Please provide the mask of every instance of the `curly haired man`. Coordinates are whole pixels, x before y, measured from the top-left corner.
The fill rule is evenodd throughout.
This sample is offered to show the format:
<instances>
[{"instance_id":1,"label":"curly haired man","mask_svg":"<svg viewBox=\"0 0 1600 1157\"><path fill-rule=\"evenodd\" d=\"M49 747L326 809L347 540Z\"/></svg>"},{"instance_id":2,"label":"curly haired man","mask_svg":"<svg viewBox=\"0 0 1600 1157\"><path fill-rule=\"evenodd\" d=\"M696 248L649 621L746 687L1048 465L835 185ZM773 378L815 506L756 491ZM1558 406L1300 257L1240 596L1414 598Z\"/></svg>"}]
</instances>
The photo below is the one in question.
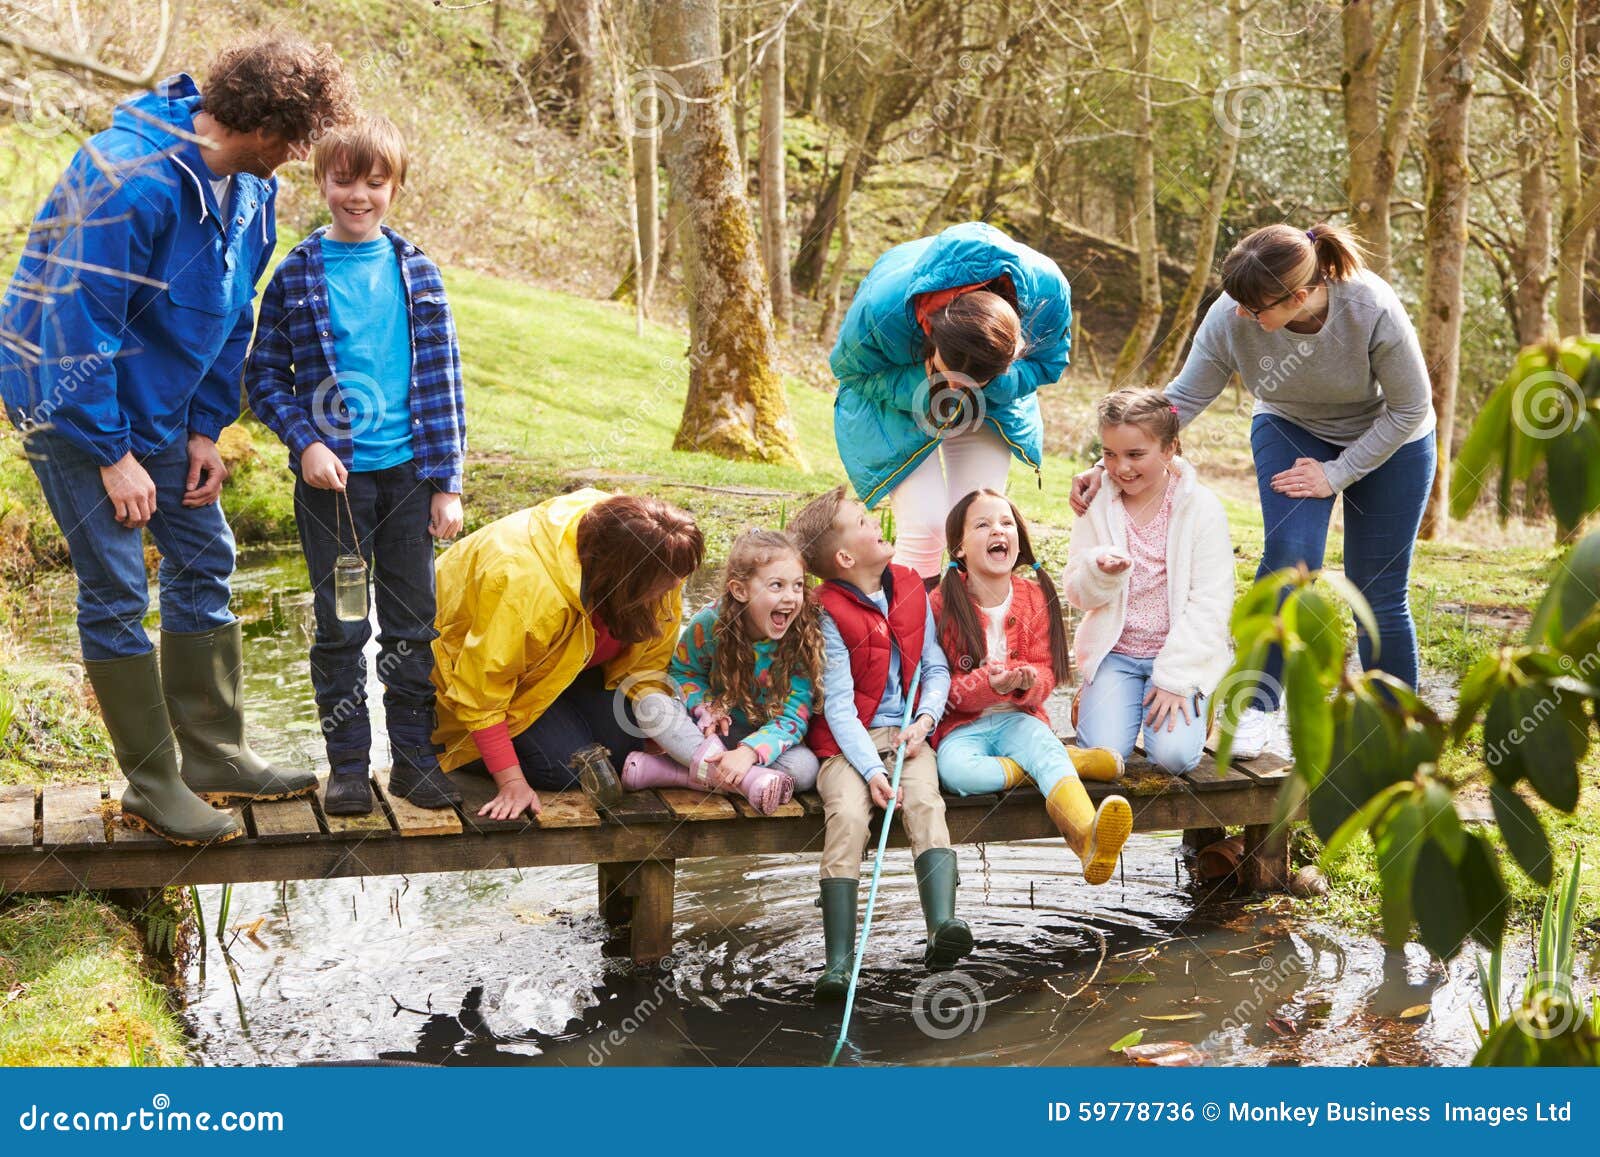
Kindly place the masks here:
<instances>
[{"instance_id":1,"label":"curly haired man","mask_svg":"<svg viewBox=\"0 0 1600 1157\"><path fill-rule=\"evenodd\" d=\"M94 136L74 157L33 224L22 260L0 306L0 388L10 420L25 434L28 455L53 516L67 539L79 586L78 627L85 664L128 786L122 798L123 820L181 844L205 844L241 834L229 814L206 805L289 798L315 791L315 777L274 768L243 739L241 630L229 607L235 543L218 501L225 472L215 441L240 412L242 370L253 329L252 298L275 248L276 168L306 154L316 136L355 117L355 89L332 50L279 34L234 45L215 58L203 89L182 73L117 107L111 128ZM160 661L142 624L148 602L142 533L147 528L160 552Z\"/></svg>"}]
</instances>

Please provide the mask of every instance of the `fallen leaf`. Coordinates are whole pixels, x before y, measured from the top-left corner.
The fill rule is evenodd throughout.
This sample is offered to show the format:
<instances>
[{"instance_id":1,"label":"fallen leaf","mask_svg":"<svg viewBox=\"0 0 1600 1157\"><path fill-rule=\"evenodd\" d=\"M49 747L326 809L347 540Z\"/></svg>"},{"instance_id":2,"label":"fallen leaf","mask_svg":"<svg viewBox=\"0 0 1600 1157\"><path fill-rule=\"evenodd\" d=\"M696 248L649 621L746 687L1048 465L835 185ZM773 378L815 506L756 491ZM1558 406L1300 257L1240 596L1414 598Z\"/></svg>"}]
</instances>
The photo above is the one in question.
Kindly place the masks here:
<instances>
[{"instance_id":1,"label":"fallen leaf","mask_svg":"<svg viewBox=\"0 0 1600 1157\"><path fill-rule=\"evenodd\" d=\"M1121 1052L1128 1047L1138 1045L1144 1036L1145 1030L1142 1028L1132 1031L1109 1046L1109 1051L1116 1052Z\"/></svg>"},{"instance_id":2,"label":"fallen leaf","mask_svg":"<svg viewBox=\"0 0 1600 1157\"><path fill-rule=\"evenodd\" d=\"M1407 1020L1421 1018L1427 1016L1431 1011L1431 1004L1421 1004L1409 1007L1398 1014L1398 1019Z\"/></svg>"},{"instance_id":3,"label":"fallen leaf","mask_svg":"<svg viewBox=\"0 0 1600 1157\"><path fill-rule=\"evenodd\" d=\"M1168 1022L1187 1021L1199 1019L1204 1015L1195 1011L1190 1013L1151 1015L1144 1015L1140 1018L1148 1020Z\"/></svg>"},{"instance_id":4,"label":"fallen leaf","mask_svg":"<svg viewBox=\"0 0 1600 1157\"><path fill-rule=\"evenodd\" d=\"M1156 979L1155 975L1147 972L1133 972L1120 977L1109 977L1097 983L1106 984L1143 984L1154 983Z\"/></svg>"},{"instance_id":5,"label":"fallen leaf","mask_svg":"<svg viewBox=\"0 0 1600 1157\"><path fill-rule=\"evenodd\" d=\"M1270 1018L1265 1022L1267 1027L1281 1036L1290 1036L1298 1033L1299 1027L1293 1022L1285 1018L1275 1016Z\"/></svg>"},{"instance_id":6,"label":"fallen leaf","mask_svg":"<svg viewBox=\"0 0 1600 1157\"><path fill-rule=\"evenodd\" d=\"M1137 1064L1143 1066L1174 1067L1191 1067L1205 1064L1209 1057L1204 1051L1187 1042L1165 1042L1146 1045L1133 1045L1123 1049L1123 1055Z\"/></svg>"}]
</instances>

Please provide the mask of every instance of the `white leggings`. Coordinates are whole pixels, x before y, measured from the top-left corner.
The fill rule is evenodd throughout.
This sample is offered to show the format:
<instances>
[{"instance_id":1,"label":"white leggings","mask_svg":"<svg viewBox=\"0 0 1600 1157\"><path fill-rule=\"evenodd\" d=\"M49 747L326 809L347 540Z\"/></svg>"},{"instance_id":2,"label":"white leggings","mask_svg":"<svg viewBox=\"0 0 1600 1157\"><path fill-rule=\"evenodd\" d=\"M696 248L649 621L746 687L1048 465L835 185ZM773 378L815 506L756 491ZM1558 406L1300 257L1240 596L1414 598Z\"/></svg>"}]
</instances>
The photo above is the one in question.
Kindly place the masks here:
<instances>
[{"instance_id":1,"label":"white leggings","mask_svg":"<svg viewBox=\"0 0 1600 1157\"><path fill-rule=\"evenodd\" d=\"M973 490L986 487L1004 492L1010 467L1010 450L993 428L984 423L974 430L944 439L891 494L896 536L895 562L914 569L924 578L938 577L945 548L945 521L954 504Z\"/></svg>"}]
</instances>

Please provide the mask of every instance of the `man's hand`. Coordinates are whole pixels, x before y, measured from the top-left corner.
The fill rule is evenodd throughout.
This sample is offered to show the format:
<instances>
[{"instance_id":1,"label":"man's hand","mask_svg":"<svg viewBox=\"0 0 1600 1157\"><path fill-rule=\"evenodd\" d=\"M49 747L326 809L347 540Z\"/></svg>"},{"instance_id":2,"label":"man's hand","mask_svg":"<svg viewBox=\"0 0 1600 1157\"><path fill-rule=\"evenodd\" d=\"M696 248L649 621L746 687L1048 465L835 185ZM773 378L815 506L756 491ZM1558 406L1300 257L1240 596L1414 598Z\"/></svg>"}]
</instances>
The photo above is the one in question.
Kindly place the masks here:
<instances>
[{"instance_id":1,"label":"man's hand","mask_svg":"<svg viewBox=\"0 0 1600 1157\"><path fill-rule=\"evenodd\" d=\"M102 482L118 523L128 528L139 529L147 525L156 508L156 488L148 473L130 451L116 463L100 468Z\"/></svg>"},{"instance_id":2,"label":"man's hand","mask_svg":"<svg viewBox=\"0 0 1600 1157\"><path fill-rule=\"evenodd\" d=\"M1085 513L1103 483L1104 477L1104 467L1097 464L1074 477L1069 498L1070 504L1075 514L1081 516Z\"/></svg>"},{"instance_id":3,"label":"man's hand","mask_svg":"<svg viewBox=\"0 0 1600 1157\"><path fill-rule=\"evenodd\" d=\"M182 504L186 507L194 508L214 504L218 499L222 485L228 474L213 439L200 434L190 433L187 444L189 467Z\"/></svg>"},{"instance_id":4,"label":"man's hand","mask_svg":"<svg viewBox=\"0 0 1600 1157\"><path fill-rule=\"evenodd\" d=\"M887 809L891 796L891 782L888 776L882 771L874 774L868 782L869 792L873 804L880 809ZM897 807L903 804L903 787L893 793L895 801Z\"/></svg>"},{"instance_id":5,"label":"man's hand","mask_svg":"<svg viewBox=\"0 0 1600 1157\"><path fill-rule=\"evenodd\" d=\"M442 540L453 539L461 532L464 522L461 498L459 494L436 492L431 497L429 532L434 538Z\"/></svg>"},{"instance_id":6,"label":"man's hand","mask_svg":"<svg viewBox=\"0 0 1600 1157\"><path fill-rule=\"evenodd\" d=\"M314 488L336 491L345 491L348 471L335 454L323 443L317 442L307 448L300 458L301 476L306 484Z\"/></svg>"}]
</instances>

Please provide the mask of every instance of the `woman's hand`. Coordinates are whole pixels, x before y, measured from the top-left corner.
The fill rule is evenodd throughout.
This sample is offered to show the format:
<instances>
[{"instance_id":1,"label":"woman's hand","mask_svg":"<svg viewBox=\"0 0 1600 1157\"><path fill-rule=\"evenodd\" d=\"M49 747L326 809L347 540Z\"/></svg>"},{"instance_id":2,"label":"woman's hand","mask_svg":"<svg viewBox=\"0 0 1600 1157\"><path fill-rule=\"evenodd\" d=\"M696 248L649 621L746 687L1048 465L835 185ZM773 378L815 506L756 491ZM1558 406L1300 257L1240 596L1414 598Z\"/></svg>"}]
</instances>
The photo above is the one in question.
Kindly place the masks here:
<instances>
[{"instance_id":1,"label":"woman's hand","mask_svg":"<svg viewBox=\"0 0 1600 1157\"><path fill-rule=\"evenodd\" d=\"M708 779L712 786L734 788L741 782L745 774L755 765L757 757L754 750L744 745L739 745L732 750L708 756L705 761L708 766Z\"/></svg>"},{"instance_id":2,"label":"woman's hand","mask_svg":"<svg viewBox=\"0 0 1600 1157\"><path fill-rule=\"evenodd\" d=\"M1312 458L1302 457L1297 459L1292 467L1273 476L1271 480L1271 488L1278 493L1297 498L1329 498L1333 496L1333 491L1327 480L1322 463Z\"/></svg>"},{"instance_id":3,"label":"woman's hand","mask_svg":"<svg viewBox=\"0 0 1600 1157\"><path fill-rule=\"evenodd\" d=\"M1152 686L1145 696L1143 702L1148 709L1144 725L1153 731L1160 731L1164 721L1168 732L1175 731L1180 716L1186 726L1190 721L1191 703L1186 697Z\"/></svg>"},{"instance_id":4,"label":"woman's hand","mask_svg":"<svg viewBox=\"0 0 1600 1157\"><path fill-rule=\"evenodd\" d=\"M1096 464L1074 477L1070 495L1070 504L1075 514L1081 516L1086 512L1103 483L1105 470L1102 465Z\"/></svg>"},{"instance_id":5,"label":"woman's hand","mask_svg":"<svg viewBox=\"0 0 1600 1157\"><path fill-rule=\"evenodd\" d=\"M509 820L519 816L526 810L537 816L542 810L541 802L519 769L513 769L493 775L499 790L493 799L479 809L477 816L496 820Z\"/></svg>"}]
</instances>

